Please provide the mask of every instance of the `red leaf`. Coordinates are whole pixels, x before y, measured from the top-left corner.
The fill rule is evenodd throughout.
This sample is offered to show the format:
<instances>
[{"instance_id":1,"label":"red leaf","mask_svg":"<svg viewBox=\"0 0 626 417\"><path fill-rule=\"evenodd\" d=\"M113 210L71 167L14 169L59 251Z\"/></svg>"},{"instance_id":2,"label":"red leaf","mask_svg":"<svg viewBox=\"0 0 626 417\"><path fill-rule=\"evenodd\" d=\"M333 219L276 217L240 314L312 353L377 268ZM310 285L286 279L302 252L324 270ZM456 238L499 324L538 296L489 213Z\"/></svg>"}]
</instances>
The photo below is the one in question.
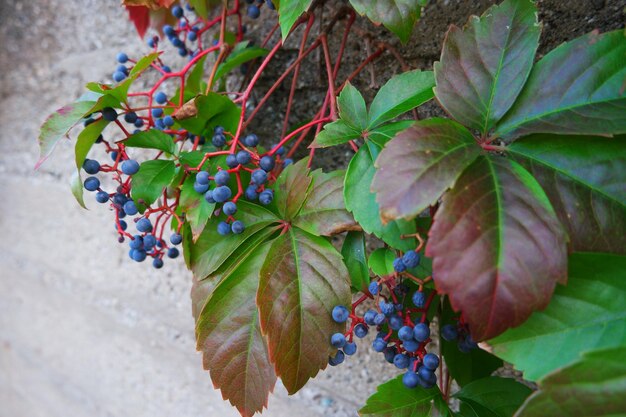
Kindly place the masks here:
<instances>
[{"instance_id":1,"label":"red leaf","mask_svg":"<svg viewBox=\"0 0 626 417\"><path fill-rule=\"evenodd\" d=\"M133 22L138 33L141 38L143 38L150 24L150 11L148 7L142 6L128 6L127 4L126 8L129 14L129 19Z\"/></svg>"},{"instance_id":2,"label":"red leaf","mask_svg":"<svg viewBox=\"0 0 626 417\"><path fill-rule=\"evenodd\" d=\"M426 249L427 256L433 257L433 275L438 291L448 294L453 308L461 311L469 324L472 335L477 340L488 339L524 322L534 310L545 308L550 301L556 282L565 283L567 275L566 235L544 192L531 175L518 164L505 158L481 156L463 172L453 189L444 196L442 204L436 214Z\"/></svg>"}]
</instances>

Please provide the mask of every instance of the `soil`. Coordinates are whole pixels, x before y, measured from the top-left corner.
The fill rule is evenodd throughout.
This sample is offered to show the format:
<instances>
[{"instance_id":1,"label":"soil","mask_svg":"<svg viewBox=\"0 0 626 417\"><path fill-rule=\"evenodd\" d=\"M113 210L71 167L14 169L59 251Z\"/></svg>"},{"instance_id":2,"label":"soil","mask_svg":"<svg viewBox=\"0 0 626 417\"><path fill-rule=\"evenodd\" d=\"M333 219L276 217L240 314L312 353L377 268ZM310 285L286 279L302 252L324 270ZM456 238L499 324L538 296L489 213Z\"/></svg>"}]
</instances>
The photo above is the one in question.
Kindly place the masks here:
<instances>
[{"instance_id":1,"label":"soil","mask_svg":"<svg viewBox=\"0 0 626 417\"><path fill-rule=\"evenodd\" d=\"M0 252L0 416L159 416L238 415L211 386L195 348L189 297L190 275L180 263L169 262L161 272L127 260L125 247L115 244L110 215L89 201L90 212L83 211L75 204L67 186L73 168L71 141L61 142L55 155L35 173L38 127L50 112L81 95L86 81L108 81L118 50L136 56L147 51L116 2L51 0L5 0L0 3L0 185ZM398 372L370 349L372 334L359 345L359 352L343 365L323 372L292 398L279 385L264 416L351 416L378 385ZM429 69L438 56L448 24L462 25L471 14L479 14L493 2L486 1L432 0L406 46L385 31L358 17L356 26L372 33L372 40L383 40L396 46L411 68ZM624 27L625 0L547 0L538 2L544 26L539 57L561 43L595 29L606 31ZM291 123L305 122L323 99L325 82L320 69L321 57L315 56L303 66ZM278 139L288 90L282 89L269 103L252 128L268 144ZM394 58L386 54L373 65L374 85L369 68L353 82L370 101L378 88L401 68ZM345 167L353 152L346 146L316 153L315 165L328 170ZM362 36L350 36L342 69L344 76L367 56ZM297 54L297 45L292 40L258 85L262 91ZM251 38L260 39L270 23L268 19L249 24ZM420 118L443 114L431 103L419 109ZM325 21L342 2L331 2L325 6ZM337 51L337 35L330 37L331 51Z\"/></svg>"}]
</instances>

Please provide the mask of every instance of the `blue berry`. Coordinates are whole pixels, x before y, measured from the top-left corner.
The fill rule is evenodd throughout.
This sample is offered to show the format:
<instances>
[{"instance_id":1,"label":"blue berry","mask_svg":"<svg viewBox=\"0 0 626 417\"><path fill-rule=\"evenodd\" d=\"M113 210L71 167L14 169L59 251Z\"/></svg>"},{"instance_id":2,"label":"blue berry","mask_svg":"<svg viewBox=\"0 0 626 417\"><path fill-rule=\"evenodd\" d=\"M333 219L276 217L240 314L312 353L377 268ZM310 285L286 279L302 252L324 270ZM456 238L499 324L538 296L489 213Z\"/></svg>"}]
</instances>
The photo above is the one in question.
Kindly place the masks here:
<instances>
[{"instance_id":1,"label":"blue berry","mask_svg":"<svg viewBox=\"0 0 626 417\"><path fill-rule=\"evenodd\" d=\"M333 319L336 323L342 323L346 322L349 317L349 311L345 306L341 305L338 305L333 308L331 315Z\"/></svg>"},{"instance_id":2,"label":"blue berry","mask_svg":"<svg viewBox=\"0 0 626 417\"><path fill-rule=\"evenodd\" d=\"M289 165L293 164L293 159L289 158L286 158L283 162L284 166L287 167Z\"/></svg>"},{"instance_id":3,"label":"blue berry","mask_svg":"<svg viewBox=\"0 0 626 417\"><path fill-rule=\"evenodd\" d=\"M357 347L356 343L352 342L349 342L345 344L343 348L343 353L344 351L345 355L350 355L350 356L356 353Z\"/></svg>"},{"instance_id":4,"label":"blue berry","mask_svg":"<svg viewBox=\"0 0 626 417\"><path fill-rule=\"evenodd\" d=\"M224 127L220 126L216 126L214 129L214 134L223 134L225 131Z\"/></svg>"},{"instance_id":5,"label":"blue berry","mask_svg":"<svg viewBox=\"0 0 626 417\"><path fill-rule=\"evenodd\" d=\"M99 191L96 195L96 201L100 203L107 203L109 200L109 195L107 192L103 191Z\"/></svg>"},{"instance_id":6,"label":"blue berry","mask_svg":"<svg viewBox=\"0 0 626 417\"><path fill-rule=\"evenodd\" d=\"M361 323L360 323L356 325L354 329L354 335L359 338L364 338L368 333L368 327Z\"/></svg>"},{"instance_id":7,"label":"blue berry","mask_svg":"<svg viewBox=\"0 0 626 417\"><path fill-rule=\"evenodd\" d=\"M126 53L122 52L121 52L117 54L116 59L120 64L123 64L127 62L128 61L128 57Z\"/></svg>"},{"instance_id":8,"label":"blue berry","mask_svg":"<svg viewBox=\"0 0 626 417\"><path fill-rule=\"evenodd\" d=\"M346 343L346 341L345 336L341 333L336 333L331 336L331 340L330 342L333 347L338 348L338 349L343 347Z\"/></svg>"},{"instance_id":9,"label":"blue berry","mask_svg":"<svg viewBox=\"0 0 626 417\"><path fill-rule=\"evenodd\" d=\"M246 188L245 192L245 196L247 200L251 201L255 201L257 200L259 196L256 190L258 186L254 185L251 185Z\"/></svg>"},{"instance_id":10,"label":"blue berry","mask_svg":"<svg viewBox=\"0 0 626 417\"><path fill-rule=\"evenodd\" d=\"M163 32L167 37L175 35L175 31L174 28L170 25L164 25L163 28Z\"/></svg>"},{"instance_id":11,"label":"blue berry","mask_svg":"<svg viewBox=\"0 0 626 417\"><path fill-rule=\"evenodd\" d=\"M414 372L410 371L408 371L403 375L402 380L403 384L408 388L416 388L419 383L419 379L418 375Z\"/></svg>"},{"instance_id":12,"label":"blue berry","mask_svg":"<svg viewBox=\"0 0 626 417\"><path fill-rule=\"evenodd\" d=\"M249 5L247 9L247 14L250 18L255 19L257 19L260 15L260 8L255 5Z\"/></svg>"},{"instance_id":13,"label":"blue berry","mask_svg":"<svg viewBox=\"0 0 626 417\"><path fill-rule=\"evenodd\" d=\"M178 233L175 233L170 236L170 242L174 245L179 245L182 241L182 235Z\"/></svg>"},{"instance_id":14,"label":"blue berry","mask_svg":"<svg viewBox=\"0 0 626 417\"><path fill-rule=\"evenodd\" d=\"M416 341L412 339L410 340L403 341L403 346L406 351L411 352L415 352L418 350L419 346L419 342Z\"/></svg>"},{"instance_id":15,"label":"blue berry","mask_svg":"<svg viewBox=\"0 0 626 417\"><path fill-rule=\"evenodd\" d=\"M135 235L131 241L130 239L129 246L132 249L139 249L143 248L143 240L142 236L139 235Z\"/></svg>"},{"instance_id":16,"label":"blue berry","mask_svg":"<svg viewBox=\"0 0 626 417\"><path fill-rule=\"evenodd\" d=\"M143 127L144 123L143 119L139 119L139 118L134 122L134 126L138 128L139 128Z\"/></svg>"},{"instance_id":17,"label":"blue berry","mask_svg":"<svg viewBox=\"0 0 626 417\"><path fill-rule=\"evenodd\" d=\"M195 182L202 185L206 185L209 184L209 173L206 171L199 171L197 175L196 176Z\"/></svg>"},{"instance_id":18,"label":"blue berry","mask_svg":"<svg viewBox=\"0 0 626 417\"><path fill-rule=\"evenodd\" d=\"M119 223L120 228L124 231L126 230L128 226L126 222L124 220L120 220Z\"/></svg>"},{"instance_id":19,"label":"blue berry","mask_svg":"<svg viewBox=\"0 0 626 417\"><path fill-rule=\"evenodd\" d=\"M163 122L165 126L170 127L174 125L174 120L171 115L167 115L163 117Z\"/></svg>"},{"instance_id":20,"label":"blue berry","mask_svg":"<svg viewBox=\"0 0 626 417\"><path fill-rule=\"evenodd\" d=\"M116 110L110 107L109 107L102 109L102 117L107 121L112 122L116 120L118 116Z\"/></svg>"},{"instance_id":21,"label":"blue berry","mask_svg":"<svg viewBox=\"0 0 626 417\"><path fill-rule=\"evenodd\" d=\"M123 205L123 209L125 213L131 216L137 214L138 210L133 200L129 200Z\"/></svg>"},{"instance_id":22,"label":"blue berry","mask_svg":"<svg viewBox=\"0 0 626 417\"><path fill-rule=\"evenodd\" d=\"M263 205L268 205L272 202L273 198L273 192L270 190L263 190L259 195L259 202Z\"/></svg>"},{"instance_id":23,"label":"blue berry","mask_svg":"<svg viewBox=\"0 0 626 417\"><path fill-rule=\"evenodd\" d=\"M170 67L168 66L163 66L160 68L164 71L163 72L167 73L171 73L172 71Z\"/></svg>"},{"instance_id":24,"label":"blue berry","mask_svg":"<svg viewBox=\"0 0 626 417\"><path fill-rule=\"evenodd\" d=\"M207 192L209 188L209 184L201 184L196 181L193 186L194 190L198 193L203 194Z\"/></svg>"},{"instance_id":25,"label":"blue berry","mask_svg":"<svg viewBox=\"0 0 626 417\"><path fill-rule=\"evenodd\" d=\"M130 159L122 162L121 167L122 172L127 175L132 175L136 174L139 170L140 166L138 162L132 159Z\"/></svg>"},{"instance_id":26,"label":"blue berry","mask_svg":"<svg viewBox=\"0 0 626 417\"><path fill-rule=\"evenodd\" d=\"M395 305L392 303L386 303L385 301L381 300L379 304L381 311L384 315L388 316L394 313L395 313Z\"/></svg>"},{"instance_id":27,"label":"blue berry","mask_svg":"<svg viewBox=\"0 0 626 417\"><path fill-rule=\"evenodd\" d=\"M376 311L372 310L368 310L364 315L363 318L365 322L369 325L375 325L375 323L374 321L377 314Z\"/></svg>"},{"instance_id":28,"label":"blue berry","mask_svg":"<svg viewBox=\"0 0 626 417\"><path fill-rule=\"evenodd\" d=\"M119 71L115 71L112 76L112 78L115 82L119 82L123 81L126 77L126 73L125 75L124 73Z\"/></svg>"},{"instance_id":29,"label":"blue berry","mask_svg":"<svg viewBox=\"0 0 626 417\"><path fill-rule=\"evenodd\" d=\"M98 161L90 159L85 159L85 160L82 167L88 174L96 174L98 173L100 169L100 165Z\"/></svg>"},{"instance_id":30,"label":"blue berry","mask_svg":"<svg viewBox=\"0 0 626 417\"><path fill-rule=\"evenodd\" d=\"M387 342L380 338L376 338L372 344L373 349L377 352L383 352L383 351L387 346Z\"/></svg>"},{"instance_id":31,"label":"blue berry","mask_svg":"<svg viewBox=\"0 0 626 417\"><path fill-rule=\"evenodd\" d=\"M420 308L424 307L426 299L425 295L424 293L420 291L416 291L413 295L412 297L412 301L415 306L419 308Z\"/></svg>"},{"instance_id":32,"label":"blue berry","mask_svg":"<svg viewBox=\"0 0 626 417\"><path fill-rule=\"evenodd\" d=\"M129 112L124 115L124 119L127 123L131 123L131 124L135 123L138 118L137 114L134 112Z\"/></svg>"},{"instance_id":33,"label":"blue berry","mask_svg":"<svg viewBox=\"0 0 626 417\"><path fill-rule=\"evenodd\" d=\"M424 366L432 371L436 370L439 365L439 359L435 354L431 353L427 353L423 358L422 362Z\"/></svg>"},{"instance_id":34,"label":"blue berry","mask_svg":"<svg viewBox=\"0 0 626 417\"><path fill-rule=\"evenodd\" d=\"M229 216L234 215L237 211L237 207L235 203L229 201L229 202L224 203L222 209L225 215Z\"/></svg>"},{"instance_id":35,"label":"blue berry","mask_svg":"<svg viewBox=\"0 0 626 417\"><path fill-rule=\"evenodd\" d=\"M236 159L238 163L239 164L244 165L249 163L251 159L251 157L250 153L244 150L240 150L236 155Z\"/></svg>"},{"instance_id":36,"label":"blue berry","mask_svg":"<svg viewBox=\"0 0 626 417\"><path fill-rule=\"evenodd\" d=\"M231 228L229 224L223 221L219 223L217 227L217 230L220 235L227 235L231 232Z\"/></svg>"},{"instance_id":37,"label":"blue berry","mask_svg":"<svg viewBox=\"0 0 626 417\"><path fill-rule=\"evenodd\" d=\"M154 97L155 101L159 104L163 104L167 102L167 96L164 92L160 91L154 95Z\"/></svg>"},{"instance_id":38,"label":"blue berry","mask_svg":"<svg viewBox=\"0 0 626 417\"><path fill-rule=\"evenodd\" d=\"M422 342L426 341L429 337L430 335L430 331L429 326L424 323L420 323L416 324L413 330L413 336L417 341Z\"/></svg>"},{"instance_id":39,"label":"blue berry","mask_svg":"<svg viewBox=\"0 0 626 417\"><path fill-rule=\"evenodd\" d=\"M370 283L368 289L371 294L374 295L378 294L379 290L379 285L377 281L374 281Z\"/></svg>"},{"instance_id":40,"label":"blue berry","mask_svg":"<svg viewBox=\"0 0 626 417\"><path fill-rule=\"evenodd\" d=\"M212 190L207 190L205 194L204 195L205 201L206 201L210 204L215 204L216 202L213 197Z\"/></svg>"},{"instance_id":41,"label":"blue berry","mask_svg":"<svg viewBox=\"0 0 626 417\"><path fill-rule=\"evenodd\" d=\"M421 366L420 371L422 371L418 373L419 379L419 383L423 388L428 389L433 388L436 384L436 375L432 372L428 370L423 370L427 368Z\"/></svg>"},{"instance_id":42,"label":"blue berry","mask_svg":"<svg viewBox=\"0 0 626 417\"><path fill-rule=\"evenodd\" d=\"M226 201L231 197L232 193L229 187L225 186L220 186L212 190L212 196L215 201L219 203L222 203Z\"/></svg>"},{"instance_id":43,"label":"blue berry","mask_svg":"<svg viewBox=\"0 0 626 417\"><path fill-rule=\"evenodd\" d=\"M182 8L180 6L176 5L171 9L171 11L172 15L177 18L181 18L182 17L184 12Z\"/></svg>"},{"instance_id":44,"label":"blue berry","mask_svg":"<svg viewBox=\"0 0 626 417\"><path fill-rule=\"evenodd\" d=\"M178 257L179 256L179 252L178 248L172 247L173 248L169 248L167 254L168 257L173 259Z\"/></svg>"},{"instance_id":45,"label":"blue berry","mask_svg":"<svg viewBox=\"0 0 626 417\"><path fill-rule=\"evenodd\" d=\"M151 111L151 115L155 118L161 117L163 114L163 109L161 108L153 108Z\"/></svg>"},{"instance_id":46,"label":"blue berry","mask_svg":"<svg viewBox=\"0 0 626 417\"><path fill-rule=\"evenodd\" d=\"M338 351L334 357L329 357L329 361L328 362L330 366L336 366L340 364L344 361L345 357L344 352L340 351Z\"/></svg>"},{"instance_id":47,"label":"blue berry","mask_svg":"<svg viewBox=\"0 0 626 417\"><path fill-rule=\"evenodd\" d=\"M239 164L235 155L233 154L229 154L226 158L226 163L229 168L234 168L238 166Z\"/></svg>"},{"instance_id":48,"label":"blue berry","mask_svg":"<svg viewBox=\"0 0 626 417\"><path fill-rule=\"evenodd\" d=\"M152 231L153 226L152 225L149 219L146 218L142 218L137 221L136 226L136 227L139 232L146 233Z\"/></svg>"},{"instance_id":49,"label":"blue berry","mask_svg":"<svg viewBox=\"0 0 626 417\"><path fill-rule=\"evenodd\" d=\"M398 338L403 341L408 341L413 339L413 328L405 325L401 327L398 331Z\"/></svg>"},{"instance_id":50,"label":"blue berry","mask_svg":"<svg viewBox=\"0 0 626 417\"><path fill-rule=\"evenodd\" d=\"M430 379L430 375L433 373L432 370L429 369L424 366L420 366L418 370L418 375L424 380L428 380Z\"/></svg>"},{"instance_id":51,"label":"blue berry","mask_svg":"<svg viewBox=\"0 0 626 417\"><path fill-rule=\"evenodd\" d=\"M456 326L449 324L442 326L441 333L441 335L445 341L453 341L457 339L458 337L458 332Z\"/></svg>"},{"instance_id":52,"label":"blue berry","mask_svg":"<svg viewBox=\"0 0 626 417\"><path fill-rule=\"evenodd\" d=\"M155 48L157 46L158 42L158 38L156 37L152 37L147 41L147 45L151 48Z\"/></svg>"},{"instance_id":53,"label":"blue berry","mask_svg":"<svg viewBox=\"0 0 626 417\"><path fill-rule=\"evenodd\" d=\"M386 347L383 351L383 354L385 359L388 363L392 364L396 354L398 353L395 347L393 346L388 346L390 347Z\"/></svg>"},{"instance_id":54,"label":"blue berry","mask_svg":"<svg viewBox=\"0 0 626 417\"><path fill-rule=\"evenodd\" d=\"M116 193L113 198L113 202L119 207L121 208L128 200L128 199L125 195L120 193Z\"/></svg>"},{"instance_id":55,"label":"blue berry","mask_svg":"<svg viewBox=\"0 0 626 417\"><path fill-rule=\"evenodd\" d=\"M155 127L160 130L164 130L166 126L165 125L162 119L155 119Z\"/></svg>"},{"instance_id":56,"label":"blue berry","mask_svg":"<svg viewBox=\"0 0 626 417\"><path fill-rule=\"evenodd\" d=\"M255 147L258 145L259 141L258 136L254 134L250 134L246 136L242 139L242 141L246 147Z\"/></svg>"},{"instance_id":57,"label":"blue berry","mask_svg":"<svg viewBox=\"0 0 626 417\"><path fill-rule=\"evenodd\" d=\"M118 152L116 151L112 151L110 154L110 158L114 161L116 161L118 157Z\"/></svg>"},{"instance_id":58,"label":"blue berry","mask_svg":"<svg viewBox=\"0 0 626 417\"><path fill-rule=\"evenodd\" d=\"M386 316L382 313L377 313L374 319L375 326L376 325L382 325L386 320Z\"/></svg>"},{"instance_id":59,"label":"blue berry","mask_svg":"<svg viewBox=\"0 0 626 417\"><path fill-rule=\"evenodd\" d=\"M143 239L144 249L149 250L156 246L157 241L156 237L152 234L147 234Z\"/></svg>"},{"instance_id":60,"label":"blue berry","mask_svg":"<svg viewBox=\"0 0 626 417\"><path fill-rule=\"evenodd\" d=\"M226 143L226 137L222 134L214 134L212 138L212 143L215 147L219 148L223 147Z\"/></svg>"},{"instance_id":61,"label":"blue berry","mask_svg":"<svg viewBox=\"0 0 626 417\"><path fill-rule=\"evenodd\" d=\"M215 174L214 179L215 183L220 186L226 185L229 182L230 178L228 171L224 170L220 170Z\"/></svg>"},{"instance_id":62,"label":"blue berry","mask_svg":"<svg viewBox=\"0 0 626 417\"><path fill-rule=\"evenodd\" d=\"M271 156L267 155L265 156L264 156L260 159L259 164L260 168L267 172L271 171L274 168L275 164L275 159Z\"/></svg>"},{"instance_id":63,"label":"blue berry","mask_svg":"<svg viewBox=\"0 0 626 417\"><path fill-rule=\"evenodd\" d=\"M84 188L89 191L95 191L100 187L100 183L99 178L91 176L93 177L88 177L84 182Z\"/></svg>"},{"instance_id":64,"label":"blue berry","mask_svg":"<svg viewBox=\"0 0 626 417\"><path fill-rule=\"evenodd\" d=\"M197 33L193 31L190 31L187 36L187 39L192 42L195 42L197 39Z\"/></svg>"},{"instance_id":65,"label":"blue berry","mask_svg":"<svg viewBox=\"0 0 626 417\"><path fill-rule=\"evenodd\" d=\"M406 267L401 257L397 258L393 261L393 267L396 272L404 272L406 269Z\"/></svg>"},{"instance_id":66,"label":"blue berry","mask_svg":"<svg viewBox=\"0 0 626 417\"><path fill-rule=\"evenodd\" d=\"M163 260L160 258L155 258L152 263L153 267L157 269L159 269L163 267Z\"/></svg>"},{"instance_id":67,"label":"blue berry","mask_svg":"<svg viewBox=\"0 0 626 417\"><path fill-rule=\"evenodd\" d=\"M402 369L406 369L409 365L409 357L404 354L400 353L394 356L394 364L397 368Z\"/></svg>"},{"instance_id":68,"label":"blue berry","mask_svg":"<svg viewBox=\"0 0 626 417\"><path fill-rule=\"evenodd\" d=\"M252 172L251 178L254 183L255 184L260 185L264 184L267 180L267 174L263 169L258 169Z\"/></svg>"},{"instance_id":69,"label":"blue berry","mask_svg":"<svg viewBox=\"0 0 626 417\"><path fill-rule=\"evenodd\" d=\"M245 229L245 227L242 221L238 220L237 220L233 222L231 226L231 229L234 234L241 234Z\"/></svg>"},{"instance_id":70,"label":"blue berry","mask_svg":"<svg viewBox=\"0 0 626 417\"><path fill-rule=\"evenodd\" d=\"M147 255L146 251L138 249L139 250L132 250L132 259L138 262L142 262L146 259Z\"/></svg>"},{"instance_id":71,"label":"blue berry","mask_svg":"<svg viewBox=\"0 0 626 417\"><path fill-rule=\"evenodd\" d=\"M389 318L389 327L393 330L398 330L402 327L403 323L403 320L401 316L394 315Z\"/></svg>"},{"instance_id":72,"label":"blue berry","mask_svg":"<svg viewBox=\"0 0 626 417\"><path fill-rule=\"evenodd\" d=\"M414 268L418 266L420 262L420 255L414 251L409 251L404 254L402 258L402 261L406 267L407 268Z\"/></svg>"}]
</instances>

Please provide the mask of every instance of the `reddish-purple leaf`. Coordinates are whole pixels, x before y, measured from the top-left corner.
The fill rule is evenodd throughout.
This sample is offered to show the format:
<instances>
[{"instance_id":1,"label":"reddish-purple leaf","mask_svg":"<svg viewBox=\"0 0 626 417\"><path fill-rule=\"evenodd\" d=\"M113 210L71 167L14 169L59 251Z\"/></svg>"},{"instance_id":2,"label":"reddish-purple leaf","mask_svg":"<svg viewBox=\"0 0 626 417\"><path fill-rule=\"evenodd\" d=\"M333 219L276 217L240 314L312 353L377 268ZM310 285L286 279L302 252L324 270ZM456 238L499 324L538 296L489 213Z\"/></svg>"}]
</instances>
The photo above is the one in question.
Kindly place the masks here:
<instances>
[{"instance_id":1,"label":"reddish-purple leaf","mask_svg":"<svg viewBox=\"0 0 626 417\"><path fill-rule=\"evenodd\" d=\"M350 278L341 256L326 239L312 235L293 226L274 241L262 268L257 298L262 329L268 340L271 361L275 364L275 369L290 394L295 393L312 377L327 366L329 356L337 352L330 344L330 338L333 333L343 331L345 326L334 322L330 314L334 306L343 305L348 306L350 302Z\"/></svg>"},{"instance_id":2,"label":"reddish-purple leaf","mask_svg":"<svg viewBox=\"0 0 626 417\"><path fill-rule=\"evenodd\" d=\"M468 130L456 122L446 119L433 118L415 123L412 127L403 131L388 143L376 160L377 171L372 182L372 191L376 193L376 200L380 206L380 213L383 220L391 220L401 218L412 219L430 205L436 202L443 192L452 186L460 174L477 156L481 150Z\"/></svg>"},{"instance_id":3,"label":"reddish-purple leaf","mask_svg":"<svg viewBox=\"0 0 626 417\"><path fill-rule=\"evenodd\" d=\"M435 95L442 105L456 120L486 134L511 106L520 92L531 70L536 49L538 45L541 28L537 21L537 10L533 0L506 0L500 5L490 7L480 18L471 17L467 25L462 30L452 25L445 38L440 62L434 64L436 81Z\"/></svg>"},{"instance_id":4,"label":"reddish-purple leaf","mask_svg":"<svg viewBox=\"0 0 626 417\"><path fill-rule=\"evenodd\" d=\"M203 284L204 281L215 281L213 276L193 286L200 296L210 295L199 315L196 326L197 348L202 351L204 368L210 371L211 378L216 388L220 389L224 398L229 400L239 411L245 417L261 411L267 404L268 394L272 391L276 381L276 376L273 365L269 361L267 345L260 329L255 298L259 281L259 270L262 266L271 244L266 242L246 251L212 291ZM209 283L209 287L215 284Z\"/></svg>"},{"instance_id":5,"label":"reddish-purple leaf","mask_svg":"<svg viewBox=\"0 0 626 417\"><path fill-rule=\"evenodd\" d=\"M626 39L626 35L622 29L612 32L601 34L593 32L561 45L542 58L533 68L525 86L512 108L498 124L496 133L509 141L533 133L543 133L599 135L609 135L626 133Z\"/></svg>"},{"instance_id":6,"label":"reddish-purple leaf","mask_svg":"<svg viewBox=\"0 0 626 417\"><path fill-rule=\"evenodd\" d=\"M517 326L526 320L534 310L546 308L556 283L565 283L567 275L566 235L546 195L534 178L518 164L505 158L481 156L463 172L453 189L445 195L430 230L426 254L433 258L433 275L438 291L448 295L454 309L462 312L469 325L474 339L481 340L494 337L511 327Z\"/></svg>"},{"instance_id":7,"label":"reddish-purple leaf","mask_svg":"<svg viewBox=\"0 0 626 417\"><path fill-rule=\"evenodd\" d=\"M343 197L343 184L345 171L340 170L336 170L329 173L323 173L321 169L312 172L311 175L313 182L308 196L296 218L294 219L293 224L313 234L328 236L350 230L361 230L350 213L346 210Z\"/></svg>"},{"instance_id":8,"label":"reddish-purple leaf","mask_svg":"<svg viewBox=\"0 0 626 417\"><path fill-rule=\"evenodd\" d=\"M275 191L275 196L274 200L280 215L283 220L289 221L296 217L302 206L308 194L312 179L309 175L309 170L307 166L308 158L305 158L294 164L289 165L280 175L277 180L274 187Z\"/></svg>"}]
</instances>

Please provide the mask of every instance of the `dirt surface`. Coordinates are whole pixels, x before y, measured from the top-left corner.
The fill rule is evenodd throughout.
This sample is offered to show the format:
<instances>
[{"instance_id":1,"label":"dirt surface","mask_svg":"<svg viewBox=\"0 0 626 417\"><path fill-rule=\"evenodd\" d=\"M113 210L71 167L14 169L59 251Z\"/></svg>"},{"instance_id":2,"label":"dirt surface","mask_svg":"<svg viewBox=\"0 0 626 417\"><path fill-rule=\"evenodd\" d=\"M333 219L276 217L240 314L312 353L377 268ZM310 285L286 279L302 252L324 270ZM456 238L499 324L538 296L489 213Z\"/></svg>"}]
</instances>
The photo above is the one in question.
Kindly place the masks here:
<instances>
[{"instance_id":1,"label":"dirt surface","mask_svg":"<svg viewBox=\"0 0 626 417\"><path fill-rule=\"evenodd\" d=\"M88 198L91 211L83 211L75 204L67 186L73 165L70 140L61 143L55 155L38 172L32 171L37 158L36 139L39 125L49 113L80 95L86 81L108 81L115 64L114 57L120 49L137 56L146 50L116 2L93 0L5 0L0 3L0 191L0 252L0 416L228 416L238 415L212 387L195 347L189 297L190 275L180 263L169 262L161 272L128 260L125 248L115 242L111 215ZM359 352L342 367L325 371L292 398L279 385L270 400L270 408L263 416L352 416L379 383L396 374L396 370L368 349L372 335L359 345ZM431 1L407 46L401 46L386 32L359 18L356 25L372 33L372 40L386 40L397 46L411 68L428 69L437 58L448 24L463 24L469 15L481 13L491 1ZM545 21L540 53L593 29L610 30L623 27L625 1L540 1L540 17ZM311 117L311 110L323 99L324 83L320 81L319 56L304 67L291 120L294 124ZM384 81L401 69L396 60L386 54L373 67L375 82L372 86L370 69L354 81L369 100ZM270 104L253 127L269 144L275 139L286 100L285 89ZM327 169L345 166L352 153L347 147L319 153L316 164ZM352 36L341 72L346 74L367 56L361 37ZM272 68L277 73L297 55L297 45L289 45ZM250 37L260 37L266 28L261 24L250 24ZM434 105L420 109L420 117L441 113ZM259 87L268 86L272 78L271 70ZM327 18L338 4L326 5ZM331 51L336 51L337 37L331 38Z\"/></svg>"}]
</instances>

